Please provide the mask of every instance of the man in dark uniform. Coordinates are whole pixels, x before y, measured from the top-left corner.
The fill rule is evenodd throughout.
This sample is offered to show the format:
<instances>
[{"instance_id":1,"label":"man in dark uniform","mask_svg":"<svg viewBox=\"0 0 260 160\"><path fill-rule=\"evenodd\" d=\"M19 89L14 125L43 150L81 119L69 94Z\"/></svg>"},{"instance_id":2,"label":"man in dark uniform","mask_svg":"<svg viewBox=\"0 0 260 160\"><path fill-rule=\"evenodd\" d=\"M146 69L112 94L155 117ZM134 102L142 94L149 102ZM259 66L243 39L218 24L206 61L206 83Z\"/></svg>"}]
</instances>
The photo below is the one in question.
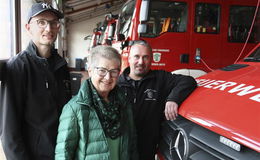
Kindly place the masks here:
<instances>
[{"instance_id":1,"label":"man in dark uniform","mask_svg":"<svg viewBox=\"0 0 260 160\"><path fill-rule=\"evenodd\" d=\"M133 104L133 110L137 131L138 141L138 149L140 157L139 160L154 160L160 136L160 126L165 114L166 120L173 120L177 117L178 111L178 107L184 100L197 86L196 82L193 77L188 76L172 74L168 72L160 70L151 70L152 50L149 44L144 41L138 40L140 41L133 41L128 60L130 67L126 68L119 79L119 85L125 92Z\"/></svg>"},{"instance_id":2,"label":"man in dark uniform","mask_svg":"<svg viewBox=\"0 0 260 160\"><path fill-rule=\"evenodd\" d=\"M54 43L60 28L60 24L59 19L63 18L63 14L46 3L36 3L31 8L28 14L28 20L25 26L31 38L30 42L26 49L9 60L6 66L7 75L2 83L3 87L1 97L1 110L0 131L2 144L7 160L53 160L59 118L62 108L68 101L71 97L69 75L67 64L64 58L60 57L54 47Z\"/></svg>"}]
</instances>

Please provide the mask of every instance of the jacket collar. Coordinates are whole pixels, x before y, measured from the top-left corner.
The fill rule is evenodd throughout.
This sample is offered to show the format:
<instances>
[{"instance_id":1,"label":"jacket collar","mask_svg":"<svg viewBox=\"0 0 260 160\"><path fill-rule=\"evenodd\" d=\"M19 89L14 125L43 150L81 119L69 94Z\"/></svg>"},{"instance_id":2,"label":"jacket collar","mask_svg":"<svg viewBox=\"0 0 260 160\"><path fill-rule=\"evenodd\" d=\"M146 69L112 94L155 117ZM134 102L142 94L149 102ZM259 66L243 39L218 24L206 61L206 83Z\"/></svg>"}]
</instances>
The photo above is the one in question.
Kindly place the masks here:
<instances>
[{"instance_id":1,"label":"jacket collar","mask_svg":"<svg viewBox=\"0 0 260 160\"><path fill-rule=\"evenodd\" d=\"M29 44L26 49L26 52L32 57L36 60L39 61L46 61L46 58L44 58L40 57L38 52L37 47L32 40L31 42L30 40Z\"/></svg>"},{"instance_id":2,"label":"jacket collar","mask_svg":"<svg viewBox=\"0 0 260 160\"><path fill-rule=\"evenodd\" d=\"M43 58L39 56L38 50L36 45L35 45L33 41L30 41L28 47L27 45L26 51L37 63L42 64L48 64L47 59L47 58ZM57 50L56 51L53 47L51 51L51 56L49 58L53 58L54 60L54 65L55 63L54 70L56 70L63 66L67 64L67 62L62 58L58 55Z\"/></svg>"},{"instance_id":3,"label":"jacket collar","mask_svg":"<svg viewBox=\"0 0 260 160\"><path fill-rule=\"evenodd\" d=\"M77 98L76 102L80 104L83 104L88 106L92 106L94 104L93 99L93 95L90 84L91 82L90 78L89 78L83 82L77 95L76 94Z\"/></svg>"},{"instance_id":4,"label":"jacket collar","mask_svg":"<svg viewBox=\"0 0 260 160\"><path fill-rule=\"evenodd\" d=\"M89 106L97 105L99 104L95 104L94 100L93 102L93 97L97 97L101 98L98 94L92 83L90 78L89 78L83 82L79 91L77 95L76 100L77 103ZM112 92L116 94L116 99L117 99L119 103L125 103L125 101L123 97L124 94L123 93L118 86L114 86L116 87L111 91L112 94ZM96 94L96 96L93 95Z\"/></svg>"}]
</instances>

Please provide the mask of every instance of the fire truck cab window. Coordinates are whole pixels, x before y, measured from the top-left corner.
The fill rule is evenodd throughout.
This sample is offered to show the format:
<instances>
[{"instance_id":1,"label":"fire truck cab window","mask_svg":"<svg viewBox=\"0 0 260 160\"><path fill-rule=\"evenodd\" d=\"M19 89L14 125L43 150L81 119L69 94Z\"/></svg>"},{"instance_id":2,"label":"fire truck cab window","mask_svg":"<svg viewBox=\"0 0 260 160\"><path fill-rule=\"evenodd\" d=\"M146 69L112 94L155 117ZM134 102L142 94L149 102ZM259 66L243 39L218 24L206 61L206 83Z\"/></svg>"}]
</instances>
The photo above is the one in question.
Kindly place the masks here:
<instances>
[{"instance_id":1,"label":"fire truck cab window","mask_svg":"<svg viewBox=\"0 0 260 160\"><path fill-rule=\"evenodd\" d=\"M143 37L155 37L166 32L186 32L187 28L187 3L183 2L162 1L149 1L151 2L149 8L150 8L148 21L146 22L147 26L147 32L141 35Z\"/></svg>"},{"instance_id":2,"label":"fire truck cab window","mask_svg":"<svg viewBox=\"0 0 260 160\"><path fill-rule=\"evenodd\" d=\"M248 34L248 32L250 29L256 8L255 7L245 6L231 6L230 9L229 23L228 30L228 38L229 42L245 42L247 38ZM255 25L252 30L251 35L249 38L249 42L256 43L257 39L257 28Z\"/></svg>"},{"instance_id":3,"label":"fire truck cab window","mask_svg":"<svg viewBox=\"0 0 260 160\"><path fill-rule=\"evenodd\" d=\"M198 3L196 4L195 19L195 28L194 28L196 33L205 34L215 34L219 33L220 19L220 5L216 4L202 3Z\"/></svg>"},{"instance_id":4,"label":"fire truck cab window","mask_svg":"<svg viewBox=\"0 0 260 160\"><path fill-rule=\"evenodd\" d=\"M127 37L128 31L129 31L132 18L133 13L135 8L135 1L131 1L124 6L123 7L122 12L118 15L120 15L119 18L119 32L120 34L124 34L125 36L126 37Z\"/></svg>"}]
</instances>

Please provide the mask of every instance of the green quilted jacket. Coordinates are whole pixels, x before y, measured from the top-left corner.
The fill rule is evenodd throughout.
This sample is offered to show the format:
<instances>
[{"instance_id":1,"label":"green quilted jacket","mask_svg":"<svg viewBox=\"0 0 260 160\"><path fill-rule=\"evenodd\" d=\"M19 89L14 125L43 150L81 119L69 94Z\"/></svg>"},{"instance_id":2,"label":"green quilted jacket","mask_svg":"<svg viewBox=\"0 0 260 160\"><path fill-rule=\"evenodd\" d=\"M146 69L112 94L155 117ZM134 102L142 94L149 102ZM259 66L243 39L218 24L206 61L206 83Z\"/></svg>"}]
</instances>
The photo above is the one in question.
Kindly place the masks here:
<instances>
[{"instance_id":1,"label":"green quilted jacket","mask_svg":"<svg viewBox=\"0 0 260 160\"><path fill-rule=\"evenodd\" d=\"M60 122L58 130L57 142L55 152L55 160L111 160L107 140L96 112L94 109L94 104L92 100L92 92L88 83L87 79L82 85L78 94L69 101L64 107L62 113L60 117ZM123 111L127 119L125 122L125 131L120 138L119 155L120 160L137 160L138 158L136 143L136 136L132 113L131 106L126 104ZM122 102L126 102L125 98L121 92L118 92L117 99ZM114 88L118 90L118 87Z\"/></svg>"}]
</instances>

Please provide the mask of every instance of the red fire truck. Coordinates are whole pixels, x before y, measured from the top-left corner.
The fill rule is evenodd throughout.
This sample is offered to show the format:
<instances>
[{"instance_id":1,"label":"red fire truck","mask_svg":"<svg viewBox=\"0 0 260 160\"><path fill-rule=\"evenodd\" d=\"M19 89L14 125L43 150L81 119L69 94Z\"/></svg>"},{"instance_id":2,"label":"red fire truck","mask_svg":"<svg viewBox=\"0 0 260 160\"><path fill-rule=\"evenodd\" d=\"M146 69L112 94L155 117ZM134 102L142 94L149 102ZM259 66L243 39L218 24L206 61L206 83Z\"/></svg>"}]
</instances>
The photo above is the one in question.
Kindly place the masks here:
<instances>
[{"instance_id":1,"label":"red fire truck","mask_svg":"<svg viewBox=\"0 0 260 160\"><path fill-rule=\"evenodd\" d=\"M260 42L253 51L245 58L239 62L209 73L196 79L198 83L198 88L184 101L179 110L179 117L174 121L168 121L163 124L162 139L160 146L161 159L168 160L216 160L260 160L260 73Z\"/></svg>"},{"instance_id":2,"label":"red fire truck","mask_svg":"<svg viewBox=\"0 0 260 160\"><path fill-rule=\"evenodd\" d=\"M102 22L97 23L97 27L95 29L94 27L93 33L91 37L91 41L90 43L89 50L94 47L98 45L112 45L112 42L115 37L114 38L116 26L118 17L118 15L108 14L106 15L105 16L105 20Z\"/></svg>"},{"instance_id":3,"label":"red fire truck","mask_svg":"<svg viewBox=\"0 0 260 160\"><path fill-rule=\"evenodd\" d=\"M196 78L199 87L183 102L179 109L179 115L177 119L173 121L165 121L162 126L162 139L159 148L159 154L160 160L247 160L260 160L260 154L260 80L260 44L259 42L253 50L244 58L233 64L214 71L200 77ZM260 24L258 20L256 27L260 30ZM257 19L259 20L260 14L258 11ZM257 37L260 37L260 32L257 32ZM258 7L259 9L260 0L258 0Z\"/></svg>"},{"instance_id":4,"label":"red fire truck","mask_svg":"<svg viewBox=\"0 0 260 160\"><path fill-rule=\"evenodd\" d=\"M141 39L145 40L150 43L153 49L153 56L152 69L163 69L169 71L179 73L187 72L195 77L203 74L209 71L220 68L233 63L245 56L259 41L259 37L255 35L260 29L252 25L255 19L257 0L252 0L248 1L242 0L156 0L129 0L122 8L119 15L116 31L116 37L112 44L115 48L121 51L123 59L123 68L128 66L127 59L130 47L128 45L130 41Z\"/></svg>"}]
</instances>

